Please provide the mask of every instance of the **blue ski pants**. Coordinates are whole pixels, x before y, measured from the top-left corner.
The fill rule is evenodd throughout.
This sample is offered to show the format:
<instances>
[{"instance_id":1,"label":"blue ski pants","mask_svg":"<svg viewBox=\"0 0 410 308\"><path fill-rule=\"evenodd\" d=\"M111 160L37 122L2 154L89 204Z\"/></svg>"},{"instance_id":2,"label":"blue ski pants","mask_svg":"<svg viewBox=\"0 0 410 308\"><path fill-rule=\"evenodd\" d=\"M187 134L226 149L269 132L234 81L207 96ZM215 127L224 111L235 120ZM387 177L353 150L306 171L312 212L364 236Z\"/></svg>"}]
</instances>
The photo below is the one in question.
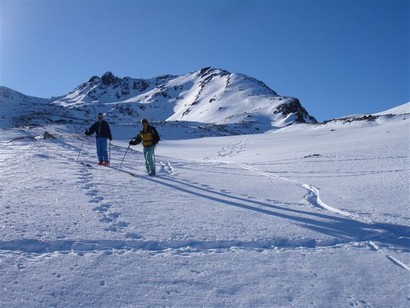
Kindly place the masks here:
<instances>
[{"instance_id":1,"label":"blue ski pants","mask_svg":"<svg viewBox=\"0 0 410 308\"><path fill-rule=\"evenodd\" d=\"M155 168L154 154L155 146L148 146L143 148L143 153L145 160L145 164L147 172L147 173L151 173L151 172L155 174L156 171Z\"/></svg>"},{"instance_id":2,"label":"blue ski pants","mask_svg":"<svg viewBox=\"0 0 410 308\"><path fill-rule=\"evenodd\" d=\"M98 137L100 138L96 138L96 144L97 154L99 162L103 162L104 161L108 162L109 161L107 147L107 138L105 137Z\"/></svg>"}]
</instances>

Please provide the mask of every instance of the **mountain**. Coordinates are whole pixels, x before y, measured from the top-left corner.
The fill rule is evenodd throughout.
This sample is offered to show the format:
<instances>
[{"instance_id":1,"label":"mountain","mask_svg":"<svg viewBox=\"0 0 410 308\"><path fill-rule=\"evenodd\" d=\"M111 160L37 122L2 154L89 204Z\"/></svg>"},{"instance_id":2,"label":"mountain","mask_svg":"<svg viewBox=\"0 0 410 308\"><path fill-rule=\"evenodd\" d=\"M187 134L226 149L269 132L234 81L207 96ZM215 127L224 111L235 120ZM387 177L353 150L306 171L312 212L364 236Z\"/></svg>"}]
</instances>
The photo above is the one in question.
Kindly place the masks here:
<instances>
[{"instance_id":1,"label":"mountain","mask_svg":"<svg viewBox=\"0 0 410 308\"><path fill-rule=\"evenodd\" d=\"M12 119L6 126L39 125L53 123L63 123L82 124L89 121L99 112L105 112L111 124L119 126L135 125L143 116L155 122L173 125L187 125L217 131L222 134L263 132L273 128L278 128L297 123L316 123L315 118L309 115L297 98L281 96L260 81L245 75L232 73L219 69L207 67L200 70L179 76L165 75L150 79L135 79L130 77L118 78L109 71L100 77L94 76L65 95L49 99L29 97L4 87L0 87L0 104L8 109L24 103L24 113L13 113ZM10 113L5 115L2 111L1 117L9 117Z\"/></svg>"}]
</instances>

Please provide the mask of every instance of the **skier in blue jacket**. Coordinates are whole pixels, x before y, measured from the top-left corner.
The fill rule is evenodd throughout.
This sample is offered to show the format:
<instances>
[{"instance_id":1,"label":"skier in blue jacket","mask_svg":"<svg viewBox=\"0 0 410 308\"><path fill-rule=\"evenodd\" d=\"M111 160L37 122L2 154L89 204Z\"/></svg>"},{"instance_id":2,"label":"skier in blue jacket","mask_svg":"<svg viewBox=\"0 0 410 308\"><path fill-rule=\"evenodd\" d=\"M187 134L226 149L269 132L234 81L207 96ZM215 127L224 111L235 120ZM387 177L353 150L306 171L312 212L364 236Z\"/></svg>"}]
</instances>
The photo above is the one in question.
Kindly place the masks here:
<instances>
[{"instance_id":1,"label":"skier in blue jacket","mask_svg":"<svg viewBox=\"0 0 410 308\"><path fill-rule=\"evenodd\" d=\"M97 116L97 120L89 129L84 131L84 134L88 136L92 135L94 132L96 135L96 144L97 154L99 162L99 165L110 165L107 148L107 139L112 140L112 136L109 124L104 120L104 116L101 112Z\"/></svg>"}]
</instances>

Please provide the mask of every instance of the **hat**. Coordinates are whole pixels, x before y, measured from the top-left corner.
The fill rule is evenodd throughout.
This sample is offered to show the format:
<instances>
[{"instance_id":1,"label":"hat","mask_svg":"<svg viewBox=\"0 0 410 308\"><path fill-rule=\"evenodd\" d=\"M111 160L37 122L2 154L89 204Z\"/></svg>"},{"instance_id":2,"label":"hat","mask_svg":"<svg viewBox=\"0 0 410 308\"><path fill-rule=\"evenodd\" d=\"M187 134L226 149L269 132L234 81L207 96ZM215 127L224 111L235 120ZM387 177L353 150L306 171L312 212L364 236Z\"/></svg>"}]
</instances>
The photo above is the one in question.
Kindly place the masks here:
<instances>
[{"instance_id":1,"label":"hat","mask_svg":"<svg viewBox=\"0 0 410 308\"><path fill-rule=\"evenodd\" d=\"M148 120L145 118L144 117L141 121L141 123L148 123Z\"/></svg>"},{"instance_id":2,"label":"hat","mask_svg":"<svg viewBox=\"0 0 410 308\"><path fill-rule=\"evenodd\" d=\"M103 113L98 113L97 117L99 118L103 118L104 117Z\"/></svg>"}]
</instances>

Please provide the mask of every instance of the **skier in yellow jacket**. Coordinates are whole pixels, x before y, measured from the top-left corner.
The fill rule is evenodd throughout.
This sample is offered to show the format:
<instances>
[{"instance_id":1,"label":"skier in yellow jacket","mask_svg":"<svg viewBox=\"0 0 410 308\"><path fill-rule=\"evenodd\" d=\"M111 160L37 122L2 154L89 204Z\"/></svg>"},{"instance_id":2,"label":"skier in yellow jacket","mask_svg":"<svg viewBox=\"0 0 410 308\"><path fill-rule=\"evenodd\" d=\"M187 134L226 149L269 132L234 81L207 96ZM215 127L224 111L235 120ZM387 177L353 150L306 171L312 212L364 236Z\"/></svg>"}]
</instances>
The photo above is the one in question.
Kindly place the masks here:
<instances>
[{"instance_id":1,"label":"skier in yellow jacket","mask_svg":"<svg viewBox=\"0 0 410 308\"><path fill-rule=\"evenodd\" d=\"M154 154L156 144L161 140L158 133L154 126L150 125L147 119L143 118L141 121L142 129L136 137L132 139L129 143L131 145L136 145L142 142L143 148L143 153L145 161L146 170L148 175L153 176L156 174L155 162L154 158L155 152Z\"/></svg>"}]
</instances>

